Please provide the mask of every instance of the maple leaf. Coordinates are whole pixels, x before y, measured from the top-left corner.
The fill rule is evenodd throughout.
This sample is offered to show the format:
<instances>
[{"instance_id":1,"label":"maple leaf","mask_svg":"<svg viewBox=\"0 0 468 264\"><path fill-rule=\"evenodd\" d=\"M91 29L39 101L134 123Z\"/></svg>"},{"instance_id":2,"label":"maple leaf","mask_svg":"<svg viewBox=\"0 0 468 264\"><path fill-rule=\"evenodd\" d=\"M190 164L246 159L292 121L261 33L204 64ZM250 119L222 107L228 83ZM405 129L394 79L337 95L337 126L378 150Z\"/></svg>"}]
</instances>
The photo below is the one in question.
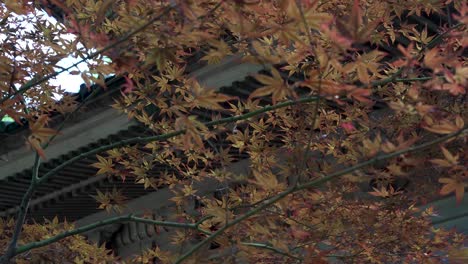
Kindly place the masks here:
<instances>
[{"instance_id":1,"label":"maple leaf","mask_svg":"<svg viewBox=\"0 0 468 264\"><path fill-rule=\"evenodd\" d=\"M434 121L430 116L426 115L423 119L423 122L421 126L425 129L434 133L441 134L448 134L456 132L460 130L464 127L464 123L463 119L459 116L455 117L455 122L452 122L446 119L445 119Z\"/></svg>"},{"instance_id":2,"label":"maple leaf","mask_svg":"<svg viewBox=\"0 0 468 264\"><path fill-rule=\"evenodd\" d=\"M134 84L133 82L129 77L125 76L124 75L125 83L121 86L125 89L121 92L124 94L127 94L133 91L135 87L134 88Z\"/></svg>"},{"instance_id":3,"label":"maple leaf","mask_svg":"<svg viewBox=\"0 0 468 264\"><path fill-rule=\"evenodd\" d=\"M403 58L401 58L391 63L392 66L397 67L405 66L409 67L413 67L420 64L419 63L417 59L416 61L414 58L416 52L414 48L414 44L412 41L408 46L407 48L399 44L397 46L398 50L403 54Z\"/></svg>"},{"instance_id":4,"label":"maple leaf","mask_svg":"<svg viewBox=\"0 0 468 264\"><path fill-rule=\"evenodd\" d=\"M213 89L207 89L202 87L196 80L191 80L191 89L193 93L193 98L189 104L190 108L205 108L213 110L217 110L224 109L219 103L221 103L236 99L237 97L230 96L217 92ZM190 101L190 98L186 99Z\"/></svg>"},{"instance_id":5,"label":"maple leaf","mask_svg":"<svg viewBox=\"0 0 468 264\"><path fill-rule=\"evenodd\" d=\"M390 185L388 189L386 186L382 186L380 189L374 188L376 187L372 188L375 190L373 192L369 192L369 194L373 195L373 196L385 198L391 197L402 193L401 191L397 190L394 189L392 185Z\"/></svg>"},{"instance_id":6,"label":"maple leaf","mask_svg":"<svg viewBox=\"0 0 468 264\"><path fill-rule=\"evenodd\" d=\"M369 72L373 74L373 76L380 76L379 72L379 68L380 64L378 62L387 54L376 50L357 56L356 61L346 64L341 70L346 74L356 71L357 72L357 76L360 81L365 84L369 84L371 80L371 75L369 75Z\"/></svg>"},{"instance_id":7,"label":"maple leaf","mask_svg":"<svg viewBox=\"0 0 468 264\"><path fill-rule=\"evenodd\" d=\"M297 241L302 241L310 237L311 236L310 232L305 231L299 228L293 226L293 227L290 228L290 233L293 238L299 240Z\"/></svg>"},{"instance_id":8,"label":"maple leaf","mask_svg":"<svg viewBox=\"0 0 468 264\"><path fill-rule=\"evenodd\" d=\"M356 130L355 126L354 126L353 122L342 122L340 126L345 129L345 130L347 133L351 133L355 130Z\"/></svg>"},{"instance_id":9,"label":"maple leaf","mask_svg":"<svg viewBox=\"0 0 468 264\"><path fill-rule=\"evenodd\" d=\"M466 93L467 80L468 72L468 67L457 67L455 74L445 69L443 69L445 79L448 81L441 84L440 80L435 80L429 81L424 85L433 89L438 90L445 90L450 92L451 94L456 96L462 94Z\"/></svg>"},{"instance_id":10,"label":"maple leaf","mask_svg":"<svg viewBox=\"0 0 468 264\"><path fill-rule=\"evenodd\" d=\"M105 193L102 192L98 190L96 191L97 195L89 195L92 197L98 202L100 203L99 207L97 208L101 209L105 209L109 214L113 208L114 209L120 213L121 213L124 207L125 207L126 197L114 186L111 192L106 191Z\"/></svg>"},{"instance_id":11,"label":"maple leaf","mask_svg":"<svg viewBox=\"0 0 468 264\"><path fill-rule=\"evenodd\" d=\"M152 187L153 189L157 189L158 184L158 180L154 178L146 176L146 169L144 172L144 175L140 176L136 179L135 178L135 183L142 184L143 184L145 190L146 188ZM136 176L136 173L135 174ZM124 179L123 180L124 182Z\"/></svg>"},{"instance_id":12,"label":"maple leaf","mask_svg":"<svg viewBox=\"0 0 468 264\"><path fill-rule=\"evenodd\" d=\"M244 132L241 131L236 129L235 133L229 135L229 136L226 138L232 142L232 144L231 146L239 149L239 153L241 153L246 147L249 141L250 137L249 127L247 127L244 131Z\"/></svg>"},{"instance_id":13,"label":"maple leaf","mask_svg":"<svg viewBox=\"0 0 468 264\"><path fill-rule=\"evenodd\" d=\"M365 139L362 141L364 149L363 152L369 157L371 157L378 153L379 150L381 149L382 141L380 134L376 134L378 135L374 138L374 140L369 139Z\"/></svg>"},{"instance_id":14,"label":"maple leaf","mask_svg":"<svg viewBox=\"0 0 468 264\"><path fill-rule=\"evenodd\" d=\"M23 124L21 120L22 118L26 118L26 115L23 113L18 111L17 107L15 105L22 100L22 96L20 95L14 98L15 99L8 100L0 105L0 109L2 110L0 114L0 121L4 116L8 116L11 118L18 124L23 125Z\"/></svg>"},{"instance_id":15,"label":"maple leaf","mask_svg":"<svg viewBox=\"0 0 468 264\"><path fill-rule=\"evenodd\" d=\"M96 13L96 18L95 24L101 24L104 19L106 18L106 14L112 9L112 5L116 2L113 0L103 0L105 1L101 1L100 0L101 4L99 7L99 8Z\"/></svg>"},{"instance_id":16,"label":"maple leaf","mask_svg":"<svg viewBox=\"0 0 468 264\"><path fill-rule=\"evenodd\" d=\"M445 177L439 179L439 183L443 183L445 185L441 188L440 193L442 195L446 195L451 193L454 192L456 196L457 203L459 203L462 201L464 194L465 184L462 182L452 178L445 178Z\"/></svg>"},{"instance_id":17,"label":"maple leaf","mask_svg":"<svg viewBox=\"0 0 468 264\"><path fill-rule=\"evenodd\" d=\"M263 87L257 89L249 95L249 99L257 97L261 97L266 96L271 94L273 103L275 105L277 101L287 98L285 97L296 95L293 91L283 79L278 71L274 68L271 69L272 77L266 75L260 74L254 76L254 78L264 85Z\"/></svg>"},{"instance_id":18,"label":"maple leaf","mask_svg":"<svg viewBox=\"0 0 468 264\"><path fill-rule=\"evenodd\" d=\"M449 168L458 164L458 155L452 155L445 147L441 147L442 152L445 158L446 159L431 159L430 162L438 165L444 167L449 167Z\"/></svg>"},{"instance_id":19,"label":"maple leaf","mask_svg":"<svg viewBox=\"0 0 468 264\"><path fill-rule=\"evenodd\" d=\"M283 189L284 185L278 181L277 176L270 171L267 171L263 170L263 171L253 170L252 173L254 177L254 179L248 181L250 182L257 185L261 188L265 190L273 191L277 191Z\"/></svg>"},{"instance_id":20,"label":"maple leaf","mask_svg":"<svg viewBox=\"0 0 468 264\"><path fill-rule=\"evenodd\" d=\"M97 159L98 157L99 162L91 164L91 166L92 166L99 169L96 175L110 173L116 172L115 171L112 159L107 159L99 155L96 155Z\"/></svg>"},{"instance_id":21,"label":"maple leaf","mask_svg":"<svg viewBox=\"0 0 468 264\"><path fill-rule=\"evenodd\" d=\"M178 80L182 78L185 71L185 66L180 67L176 65L170 65L166 68L166 72L165 76L169 78L169 80Z\"/></svg>"},{"instance_id":22,"label":"maple leaf","mask_svg":"<svg viewBox=\"0 0 468 264\"><path fill-rule=\"evenodd\" d=\"M424 59L424 65L431 69L433 69L436 73L441 71L442 66L443 67L442 63L447 59L439 55L439 50L438 48L434 48L427 52L426 53Z\"/></svg>"},{"instance_id":23,"label":"maple leaf","mask_svg":"<svg viewBox=\"0 0 468 264\"><path fill-rule=\"evenodd\" d=\"M96 201L100 203L99 207L97 208L102 209L108 208L108 207L110 204L111 199L106 194L101 192L102 191L97 190L97 195L91 195Z\"/></svg>"},{"instance_id":24,"label":"maple leaf","mask_svg":"<svg viewBox=\"0 0 468 264\"><path fill-rule=\"evenodd\" d=\"M233 55L231 49L227 43L223 41L210 39L208 42L213 47L205 56L200 59L208 62L208 64L215 64L219 63L222 59L229 55Z\"/></svg>"},{"instance_id":25,"label":"maple leaf","mask_svg":"<svg viewBox=\"0 0 468 264\"><path fill-rule=\"evenodd\" d=\"M382 150L387 153L390 153L398 150L405 149L409 147L415 143L419 138L420 137L414 136L413 136L407 139L405 139L403 133L399 133L398 137L397 138L397 143L396 145L390 141L386 141L382 146Z\"/></svg>"},{"instance_id":26,"label":"maple leaf","mask_svg":"<svg viewBox=\"0 0 468 264\"><path fill-rule=\"evenodd\" d=\"M165 47L163 48L156 48L150 49L147 55L147 59L145 60L145 64L147 65L151 65L152 63L156 63L158 70L163 71L165 70L168 64L168 62L175 62L176 60L175 53L176 49L173 47Z\"/></svg>"},{"instance_id":27,"label":"maple leaf","mask_svg":"<svg viewBox=\"0 0 468 264\"><path fill-rule=\"evenodd\" d=\"M351 39L344 36L339 33L338 30L332 28L332 22L327 22L329 23L325 23L321 24L320 28L323 33L337 46L344 50L350 49L353 43Z\"/></svg>"},{"instance_id":28,"label":"maple leaf","mask_svg":"<svg viewBox=\"0 0 468 264\"><path fill-rule=\"evenodd\" d=\"M350 89L347 93L347 97L349 98L353 98L358 101L364 103L369 104L373 103L371 102L373 101L368 98L372 93L373 92L369 89L359 88L353 88L355 89Z\"/></svg>"},{"instance_id":29,"label":"maple leaf","mask_svg":"<svg viewBox=\"0 0 468 264\"><path fill-rule=\"evenodd\" d=\"M336 18L336 24L339 31L341 35L351 40L356 43L363 43L369 40L370 35L374 30L377 25L378 21L368 22L364 23L364 16L362 10L359 5L359 0L354 0L350 15L346 15L342 17Z\"/></svg>"},{"instance_id":30,"label":"maple leaf","mask_svg":"<svg viewBox=\"0 0 468 264\"><path fill-rule=\"evenodd\" d=\"M201 132L205 132L209 129L201 122L197 120L197 116L191 115L193 116L181 116L175 120L175 126L177 130L185 129L186 131L184 135L182 136L184 149L188 150L194 146L194 144L200 148L204 148L203 140L202 137Z\"/></svg>"},{"instance_id":31,"label":"maple leaf","mask_svg":"<svg viewBox=\"0 0 468 264\"><path fill-rule=\"evenodd\" d=\"M41 158L46 159L44 150L43 149L41 145L45 143L48 139L51 136L59 134L59 132L50 128L46 128L47 123L49 119L47 115L41 115L36 122L31 125L30 126L31 134L28 138L28 141L30 145L38 154Z\"/></svg>"}]
</instances>

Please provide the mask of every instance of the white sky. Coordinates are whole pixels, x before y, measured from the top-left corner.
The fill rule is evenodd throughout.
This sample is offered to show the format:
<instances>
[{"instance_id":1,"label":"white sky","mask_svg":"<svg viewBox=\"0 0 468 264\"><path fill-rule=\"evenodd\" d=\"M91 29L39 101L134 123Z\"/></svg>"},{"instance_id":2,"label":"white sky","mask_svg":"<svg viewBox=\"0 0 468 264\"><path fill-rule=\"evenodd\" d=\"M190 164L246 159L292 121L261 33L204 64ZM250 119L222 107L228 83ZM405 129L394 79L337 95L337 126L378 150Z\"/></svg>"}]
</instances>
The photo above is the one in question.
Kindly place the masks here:
<instances>
[{"instance_id":1,"label":"white sky","mask_svg":"<svg viewBox=\"0 0 468 264\"><path fill-rule=\"evenodd\" d=\"M57 76L56 78L49 81L52 85L57 85L57 86L61 85L62 88L70 92L78 92L79 90L80 85L84 82L80 75L72 75L67 72L64 72ZM58 64L60 66L65 68L77 62L79 59L74 58L70 56L66 58L61 60ZM84 71L88 69L86 65L86 63L81 63L83 64L78 65L78 69L74 69L77 70Z\"/></svg>"}]
</instances>

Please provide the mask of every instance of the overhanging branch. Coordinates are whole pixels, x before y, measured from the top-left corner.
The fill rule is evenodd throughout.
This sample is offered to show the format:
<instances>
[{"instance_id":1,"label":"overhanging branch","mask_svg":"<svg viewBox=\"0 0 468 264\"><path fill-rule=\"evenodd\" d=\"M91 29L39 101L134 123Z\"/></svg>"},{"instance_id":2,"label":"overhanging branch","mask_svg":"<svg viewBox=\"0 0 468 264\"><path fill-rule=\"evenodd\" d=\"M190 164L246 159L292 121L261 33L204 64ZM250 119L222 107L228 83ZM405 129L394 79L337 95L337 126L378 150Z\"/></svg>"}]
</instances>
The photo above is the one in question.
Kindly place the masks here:
<instances>
[{"instance_id":1,"label":"overhanging branch","mask_svg":"<svg viewBox=\"0 0 468 264\"><path fill-rule=\"evenodd\" d=\"M45 182L48 178L67 166L83 158L116 148L141 143L145 143L166 140L183 134L186 132L185 128L161 135L145 137L138 137L127 139L117 142L96 148L87 152L82 153L62 163L42 176L39 181L39 183ZM271 111L281 108L299 104L317 101L319 97L314 96L312 97L306 97L296 100L292 100L270 106L267 106L257 110L241 115L221 119L204 123L205 127L212 127L218 125L225 124L248 119L255 116Z\"/></svg>"},{"instance_id":2,"label":"overhanging branch","mask_svg":"<svg viewBox=\"0 0 468 264\"><path fill-rule=\"evenodd\" d=\"M117 223L128 222L134 222L154 225L167 227L180 228L194 229L206 234L212 234L205 230L204 230L199 227L202 222L209 218L203 218L199 221L194 223L185 223L165 221L161 221L150 219L138 217L134 216L130 214L130 215L114 217L112 218L100 221L84 226L71 230L67 231L44 240L29 243L18 247L15 252L15 255L17 255L30 250L48 245L56 242L68 237L85 233L86 232L100 227Z\"/></svg>"},{"instance_id":3,"label":"overhanging branch","mask_svg":"<svg viewBox=\"0 0 468 264\"><path fill-rule=\"evenodd\" d=\"M301 185L294 186L265 201L257 207L251 210L245 214L235 219L213 233L205 239L197 244L193 247L176 261L176 264L181 263L192 255L202 247L231 227L247 219L279 201L290 194L302 190L314 187L318 187L325 183L334 179L375 163L379 161L385 160L402 155L403 154L419 151L458 136L468 131L468 126L465 126L464 128L458 131L420 145L408 148L387 154L377 156L367 161L355 165L328 175L319 179L313 180Z\"/></svg>"}]
</instances>

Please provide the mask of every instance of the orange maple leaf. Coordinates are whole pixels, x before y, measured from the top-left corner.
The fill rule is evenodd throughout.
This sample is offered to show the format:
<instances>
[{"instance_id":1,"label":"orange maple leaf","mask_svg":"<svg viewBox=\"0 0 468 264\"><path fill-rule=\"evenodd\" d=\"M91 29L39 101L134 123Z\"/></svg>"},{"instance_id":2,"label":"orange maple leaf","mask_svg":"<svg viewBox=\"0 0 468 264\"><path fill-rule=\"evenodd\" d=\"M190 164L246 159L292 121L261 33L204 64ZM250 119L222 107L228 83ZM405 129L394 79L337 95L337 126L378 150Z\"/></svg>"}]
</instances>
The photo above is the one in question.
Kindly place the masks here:
<instances>
[{"instance_id":1,"label":"orange maple leaf","mask_svg":"<svg viewBox=\"0 0 468 264\"><path fill-rule=\"evenodd\" d=\"M348 91L347 96L349 98L353 98L358 101L363 103L368 104L373 103L371 102L373 101L368 98L371 94L372 93L370 89L359 88L355 88Z\"/></svg>"},{"instance_id":2,"label":"orange maple leaf","mask_svg":"<svg viewBox=\"0 0 468 264\"><path fill-rule=\"evenodd\" d=\"M14 106L21 100L22 100L22 96L18 96L13 99L9 100L6 101L1 104L0 108L2 111L0 114L0 121L4 116L8 116L11 118L17 123L21 125L23 124L21 120L21 118L23 118L27 116L19 111L18 113L18 109Z\"/></svg>"},{"instance_id":3,"label":"orange maple leaf","mask_svg":"<svg viewBox=\"0 0 468 264\"><path fill-rule=\"evenodd\" d=\"M441 147L442 152L445 158L446 159L434 159L430 160L430 162L438 165L444 167L450 167L454 166L458 164L458 155L452 155L446 148L442 147Z\"/></svg>"},{"instance_id":4,"label":"orange maple leaf","mask_svg":"<svg viewBox=\"0 0 468 264\"><path fill-rule=\"evenodd\" d=\"M370 194L377 197L381 197L385 198L394 196L403 193L399 190L395 190L390 184L389 188L387 188L383 186L379 189L378 189L374 187L374 191L368 193Z\"/></svg>"},{"instance_id":5,"label":"orange maple leaf","mask_svg":"<svg viewBox=\"0 0 468 264\"><path fill-rule=\"evenodd\" d=\"M463 119L459 116L456 117L454 123L450 121L445 119L436 121L434 120L429 116L424 116L423 121L422 128L423 128L434 133L441 134L448 134L456 132L460 130L464 127L464 123Z\"/></svg>"},{"instance_id":6,"label":"orange maple leaf","mask_svg":"<svg viewBox=\"0 0 468 264\"><path fill-rule=\"evenodd\" d=\"M252 98L266 96L271 94L273 103L274 105L278 101L283 99L289 96L295 95L294 91L290 88L286 82L281 76L279 72L273 67L271 71L272 73L272 77L265 75L260 74L255 76L255 79L264 85L263 87L259 88L249 95L249 99Z\"/></svg>"},{"instance_id":7,"label":"orange maple leaf","mask_svg":"<svg viewBox=\"0 0 468 264\"><path fill-rule=\"evenodd\" d=\"M446 195L455 192L457 203L460 203L463 198L464 194L464 192L465 184L462 182L452 178L441 178L440 177L439 182L444 184L445 185L441 188L440 193L442 195Z\"/></svg>"},{"instance_id":8,"label":"orange maple leaf","mask_svg":"<svg viewBox=\"0 0 468 264\"><path fill-rule=\"evenodd\" d=\"M236 99L238 97L229 96L224 94L218 93L215 90L202 87L196 80L192 80L191 89L193 94L193 98L189 104L191 108L205 108L213 110L218 110L225 109L219 104L221 103Z\"/></svg>"},{"instance_id":9,"label":"orange maple leaf","mask_svg":"<svg viewBox=\"0 0 468 264\"><path fill-rule=\"evenodd\" d=\"M59 132L50 128L46 128L45 126L47 125L48 120L48 116L46 115L41 115L36 122L31 125L30 126L31 134L28 138L28 141L30 145L38 154L41 158L46 159L44 151L41 145L42 144L46 143L46 142L49 138L49 137L54 135L59 134Z\"/></svg>"},{"instance_id":10,"label":"orange maple leaf","mask_svg":"<svg viewBox=\"0 0 468 264\"><path fill-rule=\"evenodd\" d=\"M436 73L439 72L442 67L442 64L446 58L439 56L439 52L438 48L433 48L435 49L432 49L425 54L424 61L424 65L434 70Z\"/></svg>"},{"instance_id":11,"label":"orange maple leaf","mask_svg":"<svg viewBox=\"0 0 468 264\"><path fill-rule=\"evenodd\" d=\"M378 21L370 22L364 22L364 15L358 0L354 0L350 16L346 16L340 17L336 19L336 23L339 33L343 36L351 40L356 43L363 43L369 40L370 35L374 30L377 25Z\"/></svg>"}]
</instances>

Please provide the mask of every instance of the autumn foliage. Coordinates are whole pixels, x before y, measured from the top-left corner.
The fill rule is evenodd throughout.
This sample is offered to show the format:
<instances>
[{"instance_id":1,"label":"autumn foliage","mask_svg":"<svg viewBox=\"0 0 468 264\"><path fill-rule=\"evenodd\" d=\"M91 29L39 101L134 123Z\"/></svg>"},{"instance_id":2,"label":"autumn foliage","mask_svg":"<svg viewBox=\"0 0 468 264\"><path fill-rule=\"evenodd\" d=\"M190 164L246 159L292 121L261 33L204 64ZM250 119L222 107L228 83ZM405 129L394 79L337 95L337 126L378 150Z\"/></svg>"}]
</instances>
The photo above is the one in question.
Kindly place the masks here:
<instances>
[{"instance_id":1,"label":"autumn foliage","mask_svg":"<svg viewBox=\"0 0 468 264\"><path fill-rule=\"evenodd\" d=\"M171 243L185 247L172 251L153 247L126 262L151 263L229 263L238 260L246 263L441 263L467 260L466 238L455 231L435 228L430 218L437 214L432 208L420 209L422 205L446 195L455 195L458 203L461 203L467 182L467 118L466 87L468 86L468 66L466 61L468 6L464 0L85 0L4 1L0 4L0 117L11 117L19 124L28 125L31 133L26 142L37 155L29 190L26 192L17 218L0 219L0 252L5 263L14 258L19 263L55 261L60 257L60 263L111 263L120 259L101 246L91 246L80 234L109 223L130 221L161 225L175 230ZM200 205L195 213L181 210L174 216L175 222L146 219L143 211L140 216L124 216L78 229L54 219L42 223L25 222L29 200L36 189L61 169L84 156L97 158L93 166L98 174L136 182L145 188L171 188L175 208L183 208L195 200ZM61 87L52 86L49 80L64 71L81 75L88 87L97 84L106 89L105 77L111 73L124 79L121 95L112 107L145 125L152 136L133 138L103 146L74 157L43 175L38 173L41 160L47 161L47 146L60 129L47 126L53 109L66 116L80 111L80 105ZM252 76L258 88L243 93L205 87L189 76L193 68L220 63L227 56L239 56L237 63L261 64L267 69ZM122 211L127 200L118 189L98 192L94 198L108 211ZM80 72L73 68L55 68L57 62L71 54L89 64L89 70ZM201 195L194 186L209 179L226 187L215 195ZM236 175L227 168L244 158L249 158L249 174ZM53 23L37 12L39 7L64 23ZM149 173L159 163L172 168L157 175ZM33 24L33 29L15 30L20 25ZM50 261L50 252L62 252Z\"/></svg>"}]
</instances>

